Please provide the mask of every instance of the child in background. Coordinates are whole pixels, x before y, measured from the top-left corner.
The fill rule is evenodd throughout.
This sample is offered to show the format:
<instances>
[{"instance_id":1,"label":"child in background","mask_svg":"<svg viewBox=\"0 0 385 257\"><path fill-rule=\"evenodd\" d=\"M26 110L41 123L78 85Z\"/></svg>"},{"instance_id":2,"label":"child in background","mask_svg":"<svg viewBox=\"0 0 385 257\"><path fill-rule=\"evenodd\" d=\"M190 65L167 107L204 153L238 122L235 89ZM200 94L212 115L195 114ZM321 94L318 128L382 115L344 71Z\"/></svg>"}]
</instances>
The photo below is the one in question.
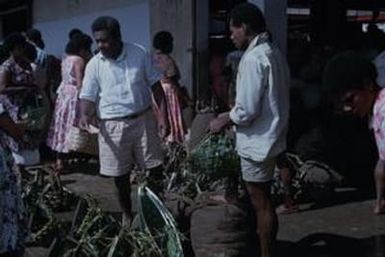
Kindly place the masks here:
<instances>
[{"instance_id":1,"label":"child in background","mask_svg":"<svg viewBox=\"0 0 385 257\"><path fill-rule=\"evenodd\" d=\"M326 65L323 76L323 85L329 94L329 98L336 111L364 118L369 117L371 121L371 127L373 130L379 155L378 161L374 171L374 178L376 190L376 200L374 210L375 214L385 214L385 89L381 89L376 82L377 73L374 65L368 60L354 52L345 52L336 56Z\"/></svg>"},{"instance_id":2,"label":"child in background","mask_svg":"<svg viewBox=\"0 0 385 257\"><path fill-rule=\"evenodd\" d=\"M180 75L179 70L174 60L170 55L173 49L173 38L170 32L164 31L160 31L155 35L153 40L154 54L154 58L156 66L163 75L161 82L165 95L167 103L167 112L170 129L164 138L166 144L171 144L175 143L180 144L184 142L186 130L183 120L182 111L184 105L189 104L190 100L184 90L180 87L179 83Z\"/></svg>"}]
</instances>

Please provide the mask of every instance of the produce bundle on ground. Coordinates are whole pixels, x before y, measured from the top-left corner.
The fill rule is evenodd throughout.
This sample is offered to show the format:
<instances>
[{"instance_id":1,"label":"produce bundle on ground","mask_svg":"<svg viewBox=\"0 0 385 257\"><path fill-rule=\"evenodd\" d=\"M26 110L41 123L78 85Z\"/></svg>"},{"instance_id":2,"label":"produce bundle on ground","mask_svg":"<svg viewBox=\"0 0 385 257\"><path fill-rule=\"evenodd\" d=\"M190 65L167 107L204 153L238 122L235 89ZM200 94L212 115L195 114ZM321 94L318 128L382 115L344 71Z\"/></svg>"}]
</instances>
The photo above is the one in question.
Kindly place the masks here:
<instances>
[{"instance_id":1,"label":"produce bundle on ground","mask_svg":"<svg viewBox=\"0 0 385 257\"><path fill-rule=\"evenodd\" d=\"M203 194L196 202L196 207L192 213L190 233L192 246L195 256L204 257L234 257L255 256L249 250L255 239L253 235L253 228L250 213L247 206L240 204L227 203L222 201L213 201L209 194Z\"/></svg>"},{"instance_id":2,"label":"produce bundle on ground","mask_svg":"<svg viewBox=\"0 0 385 257\"><path fill-rule=\"evenodd\" d=\"M39 245L50 245L56 236L66 233L66 229L53 213L60 211L70 211L76 203L76 195L66 188L61 186L60 179L49 169L45 170L40 167L38 167L33 170L34 174L23 179L23 191L22 196L27 210L28 218L28 227L30 234L28 243ZM49 181L46 177L47 172L51 176ZM53 180L52 178L56 176Z\"/></svg>"},{"instance_id":3,"label":"produce bundle on ground","mask_svg":"<svg viewBox=\"0 0 385 257\"><path fill-rule=\"evenodd\" d=\"M226 177L232 176L239 173L240 167L240 163L239 158L234 148L234 143L232 139L224 133L220 134L210 134L206 135L198 145L190 152L189 157L191 168L194 172L198 172L204 174L212 180L220 179Z\"/></svg>"},{"instance_id":4,"label":"produce bundle on ground","mask_svg":"<svg viewBox=\"0 0 385 257\"><path fill-rule=\"evenodd\" d=\"M187 151L187 155L183 155L183 160L178 160L179 165L175 169L168 177L167 186L167 191L181 195L193 199L203 192L214 192L225 191L230 187L237 187L238 183L240 166L239 158L234 148L234 142L229 136L224 133L222 134L206 134L201 140L191 151Z\"/></svg>"}]
</instances>

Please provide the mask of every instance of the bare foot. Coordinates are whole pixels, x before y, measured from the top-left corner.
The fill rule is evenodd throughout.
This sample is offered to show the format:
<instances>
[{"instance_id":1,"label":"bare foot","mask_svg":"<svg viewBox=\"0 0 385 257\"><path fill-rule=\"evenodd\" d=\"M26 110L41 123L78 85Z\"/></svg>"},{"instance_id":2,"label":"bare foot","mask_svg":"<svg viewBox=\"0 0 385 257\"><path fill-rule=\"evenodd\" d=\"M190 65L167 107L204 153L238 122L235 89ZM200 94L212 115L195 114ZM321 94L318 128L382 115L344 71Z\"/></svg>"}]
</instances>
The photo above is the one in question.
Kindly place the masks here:
<instances>
[{"instance_id":1,"label":"bare foot","mask_svg":"<svg viewBox=\"0 0 385 257\"><path fill-rule=\"evenodd\" d=\"M279 205L276 209L276 213L278 214L282 214L282 215L286 214L290 214L294 213L299 212L299 206L296 204L289 205L283 204L281 205Z\"/></svg>"},{"instance_id":2,"label":"bare foot","mask_svg":"<svg viewBox=\"0 0 385 257\"><path fill-rule=\"evenodd\" d=\"M385 214L385 205L376 205L374 209L374 214L378 215Z\"/></svg>"},{"instance_id":3,"label":"bare foot","mask_svg":"<svg viewBox=\"0 0 385 257\"><path fill-rule=\"evenodd\" d=\"M65 174L71 172L67 169L66 169L64 164L63 161L57 161L55 165L55 169L54 167L56 173L61 174Z\"/></svg>"}]
</instances>

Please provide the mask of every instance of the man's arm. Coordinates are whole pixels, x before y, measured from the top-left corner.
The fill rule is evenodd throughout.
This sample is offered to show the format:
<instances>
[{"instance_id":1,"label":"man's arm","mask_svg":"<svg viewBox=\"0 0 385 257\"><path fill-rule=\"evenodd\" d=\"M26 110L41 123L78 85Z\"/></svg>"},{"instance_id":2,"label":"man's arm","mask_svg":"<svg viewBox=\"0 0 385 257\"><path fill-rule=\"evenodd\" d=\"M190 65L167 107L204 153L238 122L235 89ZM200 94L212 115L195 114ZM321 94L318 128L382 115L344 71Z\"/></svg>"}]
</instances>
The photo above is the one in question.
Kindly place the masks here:
<instances>
[{"instance_id":1,"label":"man's arm","mask_svg":"<svg viewBox=\"0 0 385 257\"><path fill-rule=\"evenodd\" d=\"M243 70L239 70L241 73L240 80L236 83L240 83L241 87L237 87L236 95L235 104L229 114L230 119L237 125L242 126L247 126L254 120L258 117L261 111L263 98L268 85L268 70L259 62L257 57L253 56L245 60L242 66Z\"/></svg>"},{"instance_id":2,"label":"man's arm","mask_svg":"<svg viewBox=\"0 0 385 257\"><path fill-rule=\"evenodd\" d=\"M98 124L96 114L96 103L98 96L100 88L96 75L95 63L90 62L86 67L82 85L79 96L80 100L80 127L84 129L89 129L89 125L93 125L98 127Z\"/></svg>"},{"instance_id":3,"label":"man's arm","mask_svg":"<svg viewBox=\"0 0 385 257\"><path fill-rule=\"evenodd\" d=\"M80 99L80 114L81 112L80 119L80 127L84 129L89 129L89 126L92 125L96 127L98 127L98 124L96 116L96 108L95 103L89 100L85 99Z\"/></svg>"},{"instance_id":4,"label":"man's arm","mask_svg":"<svg viewBox=\"0 0 385 257\"><path fill-rule=\"evenodd\" d=\"M231 125L235 125L234 124L230 118L229 113L230 112L224 112L226 113L222 113L216 118L210 122L209 127L210 131L214 133L218 133L219 132L224 128Z\"/></svg>"}]
</instances>

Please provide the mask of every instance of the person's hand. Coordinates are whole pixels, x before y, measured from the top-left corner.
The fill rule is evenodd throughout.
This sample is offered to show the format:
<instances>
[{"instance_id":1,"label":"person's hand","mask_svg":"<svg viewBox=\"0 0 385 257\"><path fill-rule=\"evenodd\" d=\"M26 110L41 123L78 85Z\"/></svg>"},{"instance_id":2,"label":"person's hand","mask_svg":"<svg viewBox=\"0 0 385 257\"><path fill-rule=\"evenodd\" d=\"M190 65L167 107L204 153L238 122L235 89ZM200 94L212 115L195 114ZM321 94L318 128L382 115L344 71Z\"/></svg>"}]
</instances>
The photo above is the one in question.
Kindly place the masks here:
<instances>
[{"instance_id":1,"label":"person's hand","mask_svg":"<svg viewBox=\"0 0 385 257\"><path fill-rule=\"evenodd\" d=\"M84 115L83 114L80 118L79 123L79 127L84 130L89 130L91 125L96 128L99 128L99 125L97 120L96 117L92 117Z\"/></svg>"},{"instance_id":2,"label":"person's hand","mask_svg":"<svg viewBox=\"0 0 385 257\"><path fill-rule=\"evenodd\" d=\"M230 119L227 113L226 113L219 115L219 116L210 122L209 127L210 132L214 133L218 133L226 127L230 123Z\"/></svg>"},{"instance_id":3,"label":"person's hand","mask_svg":"<svg viewBox=\"0 0 385 257\"><path fill-rule=\"evenodd\" d=\"M169 127L168 122L162 121L163 122L159 122L158 127L159 135L162 139L166 137L168 135L169 131Z\"/></svg>"}]
</instances>

